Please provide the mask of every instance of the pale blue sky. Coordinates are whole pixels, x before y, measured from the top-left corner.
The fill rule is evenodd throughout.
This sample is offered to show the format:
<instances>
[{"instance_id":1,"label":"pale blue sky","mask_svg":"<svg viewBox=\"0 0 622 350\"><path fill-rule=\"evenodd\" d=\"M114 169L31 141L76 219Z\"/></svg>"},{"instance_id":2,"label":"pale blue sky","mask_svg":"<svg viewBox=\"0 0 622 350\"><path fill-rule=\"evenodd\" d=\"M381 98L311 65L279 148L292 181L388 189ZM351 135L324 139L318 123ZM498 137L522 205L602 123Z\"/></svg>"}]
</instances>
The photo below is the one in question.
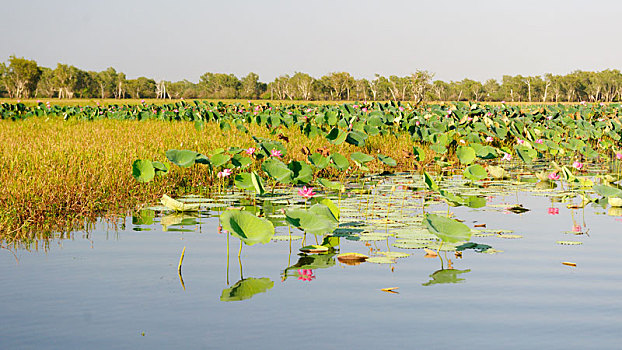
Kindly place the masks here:
<instances>
[{"instance_id":1,"label":"pale blue sky","mask_svg":"<svg viewBox=\"0 0 622 350\"><path fill-rule=\"evenodd\" d=\"M110 66L126 73L129 78L145 76L157 79L197 81L204 72L226 72L242 76L254 70L265 83L279 75L302 71L317 77L335 71L348 71L356 77L372 78L375 72L384 75L407 75L418 69L433 71L436 79L448 80L500 78L504 74L540 75L547 72L565 74L577 69L585 70L622 69L622 1L528 0L519 1L487 0L390 1L258 0L203 1L193 0L113 0L103 1L81 0L0 0L0 9L4 15L0 25L0 61L6 61L11 54L36 60L41 66L54 67L57 62L70 64L86 70L102 70Z\"/></svg>"}]
</instances>

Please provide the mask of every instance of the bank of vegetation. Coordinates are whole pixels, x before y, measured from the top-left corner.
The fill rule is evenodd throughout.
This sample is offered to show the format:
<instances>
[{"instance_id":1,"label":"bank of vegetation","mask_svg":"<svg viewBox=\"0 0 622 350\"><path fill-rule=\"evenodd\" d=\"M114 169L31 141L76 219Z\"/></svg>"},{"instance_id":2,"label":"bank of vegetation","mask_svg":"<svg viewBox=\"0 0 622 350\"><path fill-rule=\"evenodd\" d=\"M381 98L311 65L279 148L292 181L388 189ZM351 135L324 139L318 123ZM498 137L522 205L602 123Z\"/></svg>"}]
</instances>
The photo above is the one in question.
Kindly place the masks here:
<instances>
[{"instance_id":1,"label":"bank of vegetation","mask_svg":"<svg viewBox=\"0 0 622 350\"><path fill-rule=\"evenodd\" d=\"M282 75L269 82L262 82L258 74L251 72L241 78L233 74L208 72L200 76L198 81L157 81L149 77L127 78L126 74L111 67L99 72L83 70L71 65L59 63L54 67L41 67L33 60L11 56L6 63L0 63L0 97L20 99L27 98L74 98L123 99L127 98L142 99L156 98L167 99L252 99L320 101L324 100L347 101L464 101L551 102L616 102L622 100L622 73L615 68L596 72L578 70L565 75L545 74L541 76L504 75L501 80L491 79L482 82L466 78L460 81L449 81L435 80L432 72L419 70L407 76L390 75L386 76L376 75L373 79L357 78L346 72L333 72L317 78L301 71Z\"/></svg>"}]
</instances>

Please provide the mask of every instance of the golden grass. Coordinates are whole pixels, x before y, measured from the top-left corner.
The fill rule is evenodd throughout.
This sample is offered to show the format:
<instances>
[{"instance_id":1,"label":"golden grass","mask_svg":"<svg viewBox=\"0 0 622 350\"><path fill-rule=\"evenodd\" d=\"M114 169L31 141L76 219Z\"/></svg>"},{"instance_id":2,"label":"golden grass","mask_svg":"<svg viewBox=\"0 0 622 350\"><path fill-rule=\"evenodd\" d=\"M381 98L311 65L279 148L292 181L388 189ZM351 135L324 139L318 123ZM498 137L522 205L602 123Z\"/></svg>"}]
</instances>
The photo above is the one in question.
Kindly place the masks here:
<instances>
[{"instance_id":1,"label":"golden grass","mask_svg":"<svg viewBox=\"0 0 622 350\"><path fill-rule=\"evenodd\" d=\"M135 121L102 120L94 121L63 121L57 118L30 118L22 121L0 121L0 217L0 238L8 240L46 237L49 233L83 228L89 221L102 216L125 215L147 203L153 203L165 193L175 197L187 192L210 191L213 179L207 167L198 164L186 170L172 165L169 174L146 184L137 182L132 176L131 164L137 159L157 160L170 164L164 154L169 149L189 149L206 154L219 147L249 147L254 145L251 135L276 139L266 128L249 124L249 135L234 129L223 134L217 124L207 122L203 131L197 131L191 122ZM289 138L285 160L307 160L302 147L307 147L313 152L322 147L347 155L358 150L375 155L379 153L393 157L402 169L411 167L413 163L403 158L402 151L411 150L412 143L407 136L378 136L370 138L365 150L346 144L335 146L322 137L308 138L296 128L282 128L277 131ZM369 164L372 171L382 171L382 163L375 161ZM323 177L340 175L334 170L322 170Z\"/></svg>"}]
</instances>

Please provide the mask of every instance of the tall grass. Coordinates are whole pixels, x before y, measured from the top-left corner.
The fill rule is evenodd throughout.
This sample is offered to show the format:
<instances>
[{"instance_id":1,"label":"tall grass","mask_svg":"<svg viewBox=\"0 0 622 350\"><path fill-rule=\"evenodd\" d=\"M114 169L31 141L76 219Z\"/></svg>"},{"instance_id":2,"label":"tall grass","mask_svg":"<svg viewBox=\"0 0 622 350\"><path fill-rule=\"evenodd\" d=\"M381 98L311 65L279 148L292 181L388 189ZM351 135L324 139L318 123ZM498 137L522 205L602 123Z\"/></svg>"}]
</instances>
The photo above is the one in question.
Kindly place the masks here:
<instances>
[{"instance_id":1,"label":"tall grass","mask_svg":"<svg viewBox=\"0 0 622 350\"><path fill-rule=\"evenodd\" d=\"M234 130L222 132L217 124L207 122L203 130L197 131L192 122L135 121L102 120L94 121L66 121L56 118L30 118L22 121L0 121L0 237L6 240L23 240L45 237L54 232L78 229L97 217L125 215L145 204L154 202L165 193L176 197L187 192L210 191L215 182L207 167L199 165L184 169L172 165L168 175L146 184L137 182L131 175L131 163L137 159L157 160L168 163L164 153L169 149L188 149L207 154L217 148L254 146L251 135L276 139L266 128L248 124L249 134ZM276 133L282 133L291 140L286 143L287 159L305 160L303 146L313 151L322 147L348 155L358 149L346 143L335 147L322 137L308 138L297 129L280 128ZM401 151L410 149L411 143L407 137L378 136L370 138L367 151L372 154L380 152L401 161ZM382 170L379 162L371 165L371 170ZM324 175L337 175L333 170L324 170Z\"/></svg>"}]
</instances>

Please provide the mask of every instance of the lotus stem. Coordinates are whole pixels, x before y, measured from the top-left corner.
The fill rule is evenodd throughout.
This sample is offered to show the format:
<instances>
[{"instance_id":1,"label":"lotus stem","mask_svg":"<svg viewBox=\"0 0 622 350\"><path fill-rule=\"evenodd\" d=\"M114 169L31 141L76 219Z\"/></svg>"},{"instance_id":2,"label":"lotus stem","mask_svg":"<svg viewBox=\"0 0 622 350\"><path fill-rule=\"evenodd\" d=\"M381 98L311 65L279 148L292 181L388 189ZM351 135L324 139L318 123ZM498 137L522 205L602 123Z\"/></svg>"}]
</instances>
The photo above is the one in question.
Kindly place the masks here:
<instances>
[{"instance_id":1,"label":"lotus stem","mask_svg":"<svg viewBox=\"0 0 622 350\"><path fill-rule=\"evenodd\" d=\"M242 242L240 239L240 245L238 254L238 258L242 257L241 256L242 248Z\"/></svg>"}]
</instances>

